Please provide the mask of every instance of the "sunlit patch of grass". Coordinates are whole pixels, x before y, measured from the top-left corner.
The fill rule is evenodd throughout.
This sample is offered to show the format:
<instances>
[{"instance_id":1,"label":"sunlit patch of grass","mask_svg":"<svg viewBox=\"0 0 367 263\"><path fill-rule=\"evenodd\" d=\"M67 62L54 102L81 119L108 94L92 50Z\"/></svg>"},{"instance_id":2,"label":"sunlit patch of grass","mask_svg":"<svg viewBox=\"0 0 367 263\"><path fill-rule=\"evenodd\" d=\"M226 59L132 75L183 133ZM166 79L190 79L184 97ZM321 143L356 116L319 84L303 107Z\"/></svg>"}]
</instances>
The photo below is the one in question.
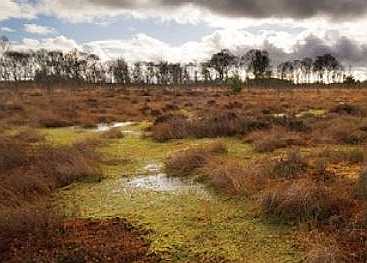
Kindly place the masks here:
<instances>
[{"instance_id":1,"label":"sunlit patch of grass","mask_svg":"<svg viewBox=\"0 0 367 263\"><path fill-rule=\"evenodd\" d=\"M65 145L72 144L79 141L96 138L99 136L96 132L90 130L86 130L77 128L57 128L55 129L40 129L41 134L43 134L46 136L46 140L51 143L57 145Z\"/></svg>"}]
</instances>

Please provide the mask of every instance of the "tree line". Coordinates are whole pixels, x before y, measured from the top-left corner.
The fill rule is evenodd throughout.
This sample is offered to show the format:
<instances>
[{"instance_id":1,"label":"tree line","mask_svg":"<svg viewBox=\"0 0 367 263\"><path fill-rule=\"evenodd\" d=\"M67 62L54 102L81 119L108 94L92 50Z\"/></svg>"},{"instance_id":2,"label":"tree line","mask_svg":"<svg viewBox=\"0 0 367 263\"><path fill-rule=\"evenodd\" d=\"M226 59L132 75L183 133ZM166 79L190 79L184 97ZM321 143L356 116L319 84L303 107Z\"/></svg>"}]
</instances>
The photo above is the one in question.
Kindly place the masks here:
<instances>
[{"instance_id":1,"label":"tree line","mask_svg":"<svg viewBox=\"0 0 367 263\"><path fill-rule=\"evenodd\" d=\"M223 83L232 78L237 78L242 80L275 78L295 83L338 83L352 80L351 76L347 74L339 61L332 54L327 54L313 58L305 58L298 60L285 61L274 67L271 63L270 55L266 50L252 49L241 55L234 55L228 48L212 55L209 60L199 63L170 63L166 61L154 62L137 62L131 65L122 58L103 62L97 55L76 50L65 53L58 51L52 51L43 49L28 52L12 50L9 40L5 37L0 37L0 81L66 81L71 80L92 83L146 84L174 85L202 83Z\"/></svg>"}]
</instances>

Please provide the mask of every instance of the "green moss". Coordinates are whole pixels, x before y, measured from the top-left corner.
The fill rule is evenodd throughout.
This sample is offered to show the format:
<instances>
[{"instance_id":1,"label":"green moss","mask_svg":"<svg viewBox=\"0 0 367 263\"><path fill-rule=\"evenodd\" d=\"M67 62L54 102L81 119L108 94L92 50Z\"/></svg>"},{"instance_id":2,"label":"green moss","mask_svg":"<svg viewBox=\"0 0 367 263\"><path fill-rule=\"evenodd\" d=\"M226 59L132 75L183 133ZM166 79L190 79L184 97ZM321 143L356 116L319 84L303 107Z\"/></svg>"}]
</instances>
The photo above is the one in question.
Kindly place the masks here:
<instances>
[{"instance_id":1,"label":"green moss","mask_svg":"<svg viewBox=\"0 0 367 263\"><path fill-rule=\"evenodd\" d=\"M101 153L117 160L131 160L128 162L114 163L114 165L106 165L104 171L106 179L99 183L78 183L61 190L55 198L68 215L92 218L124 217L137 226L151 230L147 237L152 243L151 247L152 251L161 254L166 261L173 262L213 262L217 259L221 258L235 262L299 262L300 255L292 246L291 235L284 229L266 223L254 218L251 212L251 204L243 200L229 198L212 193L208 196L197 191L183 192L157 192L150 190L129 189L126 184L126 176L135 176L138 170L152 163L161 163L173 152L196 146L203 146L217 139L185 140L172 141L164 144L155 142L147 138L142 138L136 133L132 133L123 139L113 140L106 146L100 149ZM253 153L250 146L241 143L239 139L219 139L226 144L229 150L228 155L234 157L249 159ZM65 142L69 139L74 140L73 132L79 136L76 130L61 133L64 138L60 142ZM130 127L136 131L142 130L145 124ZM52 131L53 137L58 134Z\"/></svg>"},{"instance_id":2,"label":"green moss","mask_svg":"<svg viewBox=\"0 0 367 263\"><path fill-rule=\"evenodd\" d=\"M77 128L58 128L56 129L40 129L39 131L46 136L47 141L57 145L65 145L70 144L90 138L94 138L99 137L97 133L91 130L85 130Z\"/></svg>"}]
</instances>

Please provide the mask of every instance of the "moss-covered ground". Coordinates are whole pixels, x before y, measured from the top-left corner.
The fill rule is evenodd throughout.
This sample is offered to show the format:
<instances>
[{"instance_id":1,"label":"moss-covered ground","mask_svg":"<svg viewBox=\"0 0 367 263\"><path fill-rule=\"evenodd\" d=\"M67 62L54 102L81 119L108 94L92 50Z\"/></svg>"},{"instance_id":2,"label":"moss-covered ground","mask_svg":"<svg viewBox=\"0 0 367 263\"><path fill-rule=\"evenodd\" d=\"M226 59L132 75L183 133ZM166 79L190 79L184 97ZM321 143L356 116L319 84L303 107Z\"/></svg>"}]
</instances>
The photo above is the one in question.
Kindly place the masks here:
<instances>
[{"instance_id":1,"label":"moss-covered ground","mask_svg":"<svg viewBox=\"0 0 367 263\"><path fill-rule=\"evenodd\" d=\"M209 191L211 195L204 195L199 191L179 192L162 192L146 189L129 189L124 178L137 176L145 166L151 164L162 164L167 157L172 153L189 147L203 145L214 141L214 139L190 140L181 140L164 143L157 143L148 138L144 138L140 132L147 125L143 123L125 128L126 137L122 139L111 140L100 149L101 154L115 160L103 166L105 178L102 182L88 183L76 183L59 191L54 198L57 205L62 206L66 214L71 217L94 218L111 218L118 217L127 219L131 223L149 231L146 237L151 243L151 253L158 253L166 262L301 262L302 254L294 246L293 234L290 229L284 226L277 226L255 216L251 202L237 198L233 198ZM55 143L66 144L81 139L95 136L95 131L76 129L55 129L44 131L49 139ZM245 159L251 157L254 153L251 147L234 138L230 139L221 139L227 146L229 150L228 155Z\"/></svg>"}]
</instances>

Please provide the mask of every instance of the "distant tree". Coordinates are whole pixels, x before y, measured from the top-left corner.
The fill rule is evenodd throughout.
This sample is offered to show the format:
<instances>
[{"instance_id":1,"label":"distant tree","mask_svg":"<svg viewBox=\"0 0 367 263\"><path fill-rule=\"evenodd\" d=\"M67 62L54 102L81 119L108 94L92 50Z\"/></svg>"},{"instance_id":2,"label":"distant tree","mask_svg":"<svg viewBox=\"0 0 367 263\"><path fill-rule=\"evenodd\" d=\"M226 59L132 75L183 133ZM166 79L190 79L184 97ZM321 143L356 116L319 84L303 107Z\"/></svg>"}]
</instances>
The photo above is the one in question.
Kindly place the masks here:
<instances>
[{"instance_id":1,"label":"distant tree","mask_svg":"<svg viewBox=\"0 0 367 263\"><path fill-rule=\"evenodd\" d=\"M219 81L223 81L226 76L227 79L228 75L228 72L230 67L236 64L236 61L237 57L231 53L228 49L224 49L220 52L213 55L212 56L209 62L210 67L214 68L218 73L219 75Z\"/></svg>"},{"instance_id":2,"label":"distant tree","mask_svg":"<svg viewBox=\"0 0 367 263\"><path fill-rule=\"evenodd\" d=\"M212 79L210 72L210 62L204 62L200 64L201 68L201 74L203 77L204 82L207 83L213 80Z\"/></svg>"},{"instance_id":3,"label":"distant tree","mask_svg":"<svg viewBox=\"0 0 367 263\"><path fill-rule=\"evenodd\" d=\"M249 51L241 58L241 64L243 65L247 65L247 70L252 73L255 77L255 79L264 78L266 72L270 66L270 61L269 54L268 52L264 50L253 49Z\"/></svg>"},{"instance_id":4,"label":"distant tree","mask_svg":"<svg viewBox=\"0 0 367 263\"><path fill-rule=\"evenodd\" d=\"M337 73L343 70L343 68L339 61L332 55L330 54L324 54L326 55L318 56L316 59L313 64L313 66L314 72L318 73L318 81L322 83L326 82L325 81L325 77L327 78L329 82L335 82L336 80Z\"/></svg>"},{"instance_id":5,"label":"distant tree","mask_svg":"<svg viewBox=\"0 0 367 263\"><path fill-rule=\"evenodd\" d=\"M146 74L145 72L146 83L149 85L154 83L154 79L156 75L155 70L156 72L156 67L154 63L152 62L148 62L148 64L147 62L145 66L146 68Z\"/></svg>"},{"instance_id":6,"label":"distant tree","mask_svg":"<svg viewBox=\"0 0 367 263\"><path fill-rule=\"evenodd\" d=\"M291 77L290 77L293 73L294 69L294 65L292 61L287 61L278 65L277 69L280 74L281 81L282 80L290 80Z\"/></svg>"},{"instance_id":7,"label":"distant tree","mask_svg":"<svg viewBox=\"0 0 367 263\"><path fill-rule=\"evenodd\" d=\"M313 59L311 58L305 57L307 58L303 58L301 62L302 71L304 76L304 81L308 83L312 82L311 81L311 77L313 64Z\"/></svg>"},{"instance_id":8,"label":"distant tree","mask_svg":"<svg viewBox=\"0 0 367 263\"><path fill-rule=\"evenodd\" d=\"M158 83L160 84L167 85L169 82L169 66L168 62L164 61L162 61L157 65L158 69Z\"/></svg>"},{"instance_id":9,"label":"distant tree","mask_svg":"<svg viewBox=\"0 0 367 263\"><path fill-rule=\"evenodd\" d=\"M115 83L123 84L127 84L130 83L129 69L127 64L124 59L120 58L118 59L111 64L110 71L111 71L114 78Z\"/></svg>"},{"instance_id":10,"label":"distant tree","mask_svg":"<svg viewBox=\"0 0 367 263\"><path fill-rule=\"evenodd\" d=\"M1 36L0 39L0 55L2 55L6 53L9 49L10 47L10 43L9 39L5 36Z\"/></svg>"},{"instance_id":11,"label":"distant tree","mask_svg":"<svg viewBox=\"0 0 367 263\"><path fill-rule=\"evenodd\" d=\"M170 81L171 83L176 85L177 84L181 84L182 82L182 68L180 63L173 63L168 65L168 69L170 76Z\"/></svg>"},{"instance_id":12,"label":"distant tree","mask_svg":"<svg viewBox=\"0 0 367 263\"><path fill-rule=\"evenodd\" d=\"M133 82L137 84L140 84L144 82L144 80L142 68L142 63L140 62L136 62L134 65L132 73Z\"/></svg>"}]
</instances>

